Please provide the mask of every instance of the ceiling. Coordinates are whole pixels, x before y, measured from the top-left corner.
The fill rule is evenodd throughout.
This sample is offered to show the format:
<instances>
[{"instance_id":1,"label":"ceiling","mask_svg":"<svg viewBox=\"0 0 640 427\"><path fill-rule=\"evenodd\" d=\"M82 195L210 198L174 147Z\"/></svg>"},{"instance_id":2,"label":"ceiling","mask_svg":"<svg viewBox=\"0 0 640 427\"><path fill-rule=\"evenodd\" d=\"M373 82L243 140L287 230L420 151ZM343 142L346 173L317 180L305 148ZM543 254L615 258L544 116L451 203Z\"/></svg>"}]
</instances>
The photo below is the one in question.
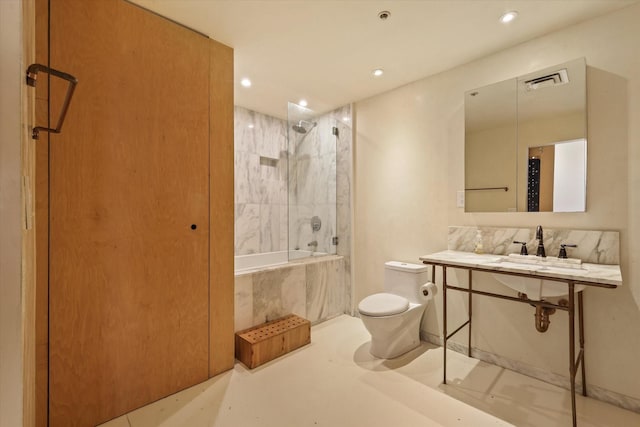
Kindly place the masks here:
<instances>
[{"instance_id":1,"label":"ceiling","mask_svg":"<svg viewBox=\"0 0 640 427\"><path fill-rule=\"evenodd\" d=\"M130 0L135 3L207 35L235 49L235 104L266 114L282 118L287 117L287 101L308 100L308 108L320 113L369 97L474 60L553 31L632 4L639 0L445 0L381 1L347 0ZM498 18L508 10L518 10L519 16L509 24L500 23ZM252 80L251 88L241 87L240 80L246 77ZM377 17L382 10L390 11L390 17L383 21ZM384 69L384 76L373 77L372 71L377 68Z\"/></svg>"}]
</instances>

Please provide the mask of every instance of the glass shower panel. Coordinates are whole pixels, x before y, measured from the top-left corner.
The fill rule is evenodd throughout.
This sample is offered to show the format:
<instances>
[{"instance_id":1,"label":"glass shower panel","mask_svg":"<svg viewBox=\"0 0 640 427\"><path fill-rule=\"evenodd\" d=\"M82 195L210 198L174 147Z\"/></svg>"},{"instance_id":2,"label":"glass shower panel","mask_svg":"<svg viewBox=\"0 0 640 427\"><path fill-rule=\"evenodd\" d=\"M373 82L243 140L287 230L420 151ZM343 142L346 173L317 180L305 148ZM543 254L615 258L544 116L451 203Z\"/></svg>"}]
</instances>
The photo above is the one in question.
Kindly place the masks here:
<instances>
[{"instance_id":1,"label":"glass shower panel","mask_svg":"<svg viewBox=\"0 0 640 427\"><path fill-rule=\"evenodd\" d=\"M318 115L311 110L289 102L288 109L288 185L289 259L294 259L336 253L337 246L336 221L336 163L337 129L335 119L328 114Z\"/></svg>"}]
</instances>

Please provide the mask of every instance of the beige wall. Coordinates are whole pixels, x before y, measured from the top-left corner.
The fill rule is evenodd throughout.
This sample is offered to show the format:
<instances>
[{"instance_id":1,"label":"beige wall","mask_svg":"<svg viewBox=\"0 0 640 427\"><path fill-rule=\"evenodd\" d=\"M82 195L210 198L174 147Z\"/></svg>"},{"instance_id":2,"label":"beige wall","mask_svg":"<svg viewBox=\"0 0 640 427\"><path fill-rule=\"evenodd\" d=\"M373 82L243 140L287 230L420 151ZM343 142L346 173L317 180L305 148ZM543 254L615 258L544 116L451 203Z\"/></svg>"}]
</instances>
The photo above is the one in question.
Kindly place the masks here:
<instances>
[{"instance_id":1,"label":"beige wall","mask_svg":"<svg viewBox=\"0 0 640 427\"><path fill-rule=\"evenodd\" d=\"M563 228L620 230L622 239L621 248L624 286L616 290L590 289L585 294L587 383L640 399L640 371L637 367L637 355L640 351L640 251L629 248L640 241L640 59L636 52L640 39L640 3L620 11L580 24L360 102L356 103L357 135L355 146L355 260L355 303L368 294L381 290L383 286L383 263L387 260L417 261L419 255L446 249L447 225L536 226ZM588 85L588 188L586 213L487 213L467 214L456 206L456 192L464 187L464 91L580 57L586 57ZM542 335L534 330L532 309L505 301L475 297L473 342L481 349L567 376L566 314L553 315L550 331ZM426 312L423 329L432 334L441 334L441 297ZM465 295L452 296L449 319L452 325L461 321ZM490 289L504 289L491 276L478 276L479 282ZM465 275L451 278L464 284Z\"/></svg>"},{"instance_id":2,"label":"beige wall","mask_svg":"<svg viewBox=\"0 0 640 427\"><path fill-rule=\"evenodd\" d=\"M1 0L0 5L0 173L0 427L13 427L22 425L22 363L21 288L20 284L21 272L21 224L20 220L21 180L20 162L21 158L20 129L21 117L22 45L21 32L22 6L20 0Z\"/></svg>"},{"instance_id":3,"label":"beige wall","mask_svg":"<svg viewBox=\"0 0 640 427\"><path fill-rule=\"evenodd\" d=\"M465 173L465 187L469 189L473 188L508 187L510 191L492 190L465 191L465 208L467 212L508 212L516 209L516 190L517 132L515 123L466 133L464 169Z\"/></svg>"}]
</instances>

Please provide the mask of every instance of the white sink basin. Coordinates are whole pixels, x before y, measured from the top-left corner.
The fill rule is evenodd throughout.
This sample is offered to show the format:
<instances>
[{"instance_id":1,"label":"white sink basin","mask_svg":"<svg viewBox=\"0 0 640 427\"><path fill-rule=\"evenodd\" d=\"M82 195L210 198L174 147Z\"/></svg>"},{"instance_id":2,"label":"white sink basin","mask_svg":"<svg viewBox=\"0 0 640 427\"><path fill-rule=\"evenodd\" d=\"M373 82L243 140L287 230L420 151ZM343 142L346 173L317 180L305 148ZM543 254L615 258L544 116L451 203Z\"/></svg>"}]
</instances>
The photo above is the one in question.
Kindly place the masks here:
<instances>
[{"instance_id":1,"label":"white sink basin","mask_svg":"<svg viewBox=\"0 0 640 427\"><path fill-rule=\"evenodd\" d=\"M502 274L493 274L494 278L501 283L518 292L525 293L530 300L540 300L553 297L560 297L568 295L568 284L564 282L532 277L525 277ZM569 274L573 276L586 274L586 270L575 266L567 268L552 266L525 264L509 261L503 261L496 264L502 267L520 270L524 272L529 271L544 274L545 272L552 273ZM586 285L574 285L574 291L578 292L584 289Z\"/></svg>"},{"instance_id":2,"label":"white sink basin","mask_svg":"<svg viewBox=\"0 0 640 427\"><path fill-rule=\"evenodd\" d=\"M462 255L457 255L457 258L463 261L470 262L475 262L480 264L487 263L491 263L500 262L503 258L500 256L494 256L486 254L481 254L469 253Z\"/></svg>"}]
</instances>

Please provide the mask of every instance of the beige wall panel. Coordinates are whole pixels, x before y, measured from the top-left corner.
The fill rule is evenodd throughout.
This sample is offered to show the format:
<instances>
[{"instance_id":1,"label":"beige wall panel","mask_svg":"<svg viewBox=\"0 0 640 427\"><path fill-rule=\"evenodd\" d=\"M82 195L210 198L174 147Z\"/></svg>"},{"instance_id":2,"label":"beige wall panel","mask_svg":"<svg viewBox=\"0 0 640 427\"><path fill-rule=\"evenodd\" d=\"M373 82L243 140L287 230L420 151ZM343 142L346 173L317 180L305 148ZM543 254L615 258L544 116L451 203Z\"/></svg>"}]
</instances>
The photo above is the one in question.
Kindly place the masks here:
<instances>
[{"instance_id":1,"label":"beige wall panel","mask_svg":"<svg viewBox=\"0 0 640 427\"><path fill-rule=\"evenodd\" d=\"M383 290L383 264L387 260L417 261L420 255L446 249L448 225L520 226L534 227L619 230L621 234L621 260L624 285L617 290L593 289L585 293L586 362L588 383L640 400L640 371L637 367L637 356L640 352L640 255L633 245L640 240L640 143L640 63L636 52L640 35L640 5L636 4L622 10L584 22L369 99L356 103L357 129L355 183L355 304L366 295ZM479 87L581 57L586 57L588 86L588 142L587 213L466 213L456 206L456 192L464 187L464 92ZM474 302L473 344L480 349L552 372L567 376L567 353L558 350L566 347L566 315L556 313L548 333L538 334L533 325L533 311L521 305L479 297ZM439 336L442 330L442 299L437 297L427 308L421 329ZM449 310L451 324L462 323L466 296L451 294ZM499 291L501 286L489 276L480 276L478 285ZM451 281L464 284L466 275L452 273ZM463 343L466 337L463 333L458 339Z\"/></svg>"},{"instance_id":2,"label":"beige wall panel","mask_svg":"<svg viewBox=\"0 0 640 427\"><path fill-rule=\"evenodd\" d=\"M507 212L516 208L516 179L517 175L515 162L516 154L516 126L505 125L488 129L482 129L466 135L467 140L465 144L465 187L470 188L508 187L509 191L499 190L493 190L465 191L465 209L470 212Z\"/></svg>"}]
</instances>

